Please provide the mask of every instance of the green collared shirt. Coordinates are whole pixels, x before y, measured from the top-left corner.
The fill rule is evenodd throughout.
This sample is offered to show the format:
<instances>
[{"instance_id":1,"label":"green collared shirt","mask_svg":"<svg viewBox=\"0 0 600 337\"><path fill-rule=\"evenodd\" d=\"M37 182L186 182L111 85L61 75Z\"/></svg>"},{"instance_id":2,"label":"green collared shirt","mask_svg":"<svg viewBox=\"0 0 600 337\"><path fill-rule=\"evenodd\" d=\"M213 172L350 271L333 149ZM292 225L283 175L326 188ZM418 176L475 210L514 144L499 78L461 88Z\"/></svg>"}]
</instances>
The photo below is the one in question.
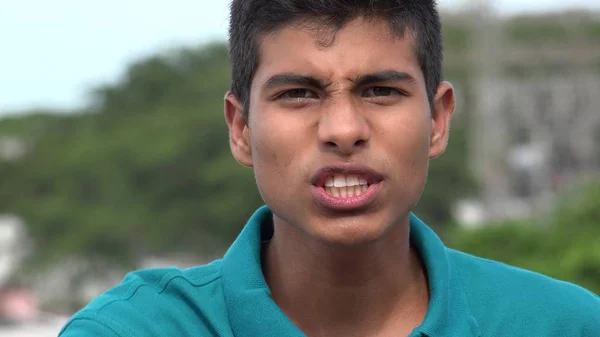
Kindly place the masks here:
<instances>
[{"instance_id":1,"label":"green collared shirt","mask_svg":"<svg viewBox=\"0 0 600 337\"><path fill-rule=\"evenodd\" d=\"M68 322L58 336L62 337L205 336L255 336L259 337L305 336L302 332L290 321L273 300L261 270L261 243L272 234L272 214L268 208L262 206L250 219L238 238L233 244L223 258L206 265L183 270L175 268L143 270L128 274L121 284L95 299ZM555 337L600 336L600 297L582 288L538 274L469 255L445 247L436 234L415 216L411 214L411 243L423 260L429 280L430 302L425 320L409 336L450 336L463 337L476 336L510 337L518 336Z\"/></svg>"}]
</instances>

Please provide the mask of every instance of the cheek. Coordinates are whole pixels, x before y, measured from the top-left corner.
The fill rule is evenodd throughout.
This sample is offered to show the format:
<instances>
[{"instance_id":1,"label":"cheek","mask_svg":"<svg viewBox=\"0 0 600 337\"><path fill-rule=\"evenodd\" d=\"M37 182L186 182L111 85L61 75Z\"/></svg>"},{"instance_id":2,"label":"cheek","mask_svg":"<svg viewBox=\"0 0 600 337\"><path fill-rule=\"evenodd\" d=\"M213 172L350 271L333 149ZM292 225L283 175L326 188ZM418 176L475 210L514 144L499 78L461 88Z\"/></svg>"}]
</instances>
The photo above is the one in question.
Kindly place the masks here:
<instances>
[{"instance_id":1,"label":"cheek","mask_svg":"<svg viewBox=\"0 0 600 337\"><path fill-rule=\"evenodd\" d=\"M256 168L271 173L275 172L281 177L293 174L297 176L297 168L302 166L300 161L310 142L305 116L299 113L285 112L280 111L275 107L257 104L257 108L253 111L259 111L259 115L252 119L251 132L254 164L260 166ZM292 167L296 167L296 172L293 172Z\"/></svg>"},{"instance_id":2,"label":"cheek","mask_svg":"<svg viewBox=\"0 0 600 337\"><path fill-rule=\"evenodd\" d=\"M428 158L430 133L430 119L416 116L410 116L410 111L403 114L405 115L397 118L389 118L379 123L380 130L384 130L381 135L388 148L392 148L396 155L396 160L409 160L413 159L416 160L423 157Z\"/></svg>"},{"instance_id":3,"label":"cheek","mask_svg":"<svg viewBox=\"0 0 600 337\"><path fill-rule=\"evenodd\" d=\"M257 130L259 132L253 132L252 137L252 154L255 171L258 178L262 178L263 175L270 176L273 178L280 176L282 170L280 162L282 154L281 154L276 145L271 138L273 138L270 134Z\"/></svg>"},{"instance_id":4,"label":"cheek","mask_svg":"<svg viewBox=\"0 0 600 337\"><path fill-rule=\"evenodd\" d=\"M257 121L256 126L251 129L252 149L253 164L258 187L265 196L274 193L281 194L285 192L293 182L292 175L295 172L291 169L295 166L293 162L295 151L293 138L280 127L277 127L277 123L272 123Z\"/></svg>"},{"instance_id":5,"label":"cheek","mask_svg":"<svg viewBox=\"0 0 600 337\"><path fill-rule=\"evenodd\" d=\"M386 145L388 156L388 167L390 167L397 180L404 185L410 185L414 184L419 185L426 175L429 157L429 138L430 120L427 118L397 118L387 120L383 127L385 131L381 134L381 138Z\"/></svg>"}]
</instances>

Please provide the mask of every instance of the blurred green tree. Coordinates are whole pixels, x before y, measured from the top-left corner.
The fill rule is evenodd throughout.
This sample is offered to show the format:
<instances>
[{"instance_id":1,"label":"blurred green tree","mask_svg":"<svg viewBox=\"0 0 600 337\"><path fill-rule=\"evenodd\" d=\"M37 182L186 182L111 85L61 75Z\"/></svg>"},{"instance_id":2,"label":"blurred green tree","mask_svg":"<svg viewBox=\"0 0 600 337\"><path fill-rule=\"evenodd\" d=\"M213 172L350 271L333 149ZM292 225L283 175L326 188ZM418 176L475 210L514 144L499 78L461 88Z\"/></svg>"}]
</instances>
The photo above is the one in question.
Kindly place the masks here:
<instances>
[{"instance_id":1,"label":"blurred green tree","mask_svg":"<svg viewBox=\"0 0 600 337\"><path fill-rule=\"evenodd\" d=\"M600 294L600 180L582 185L565 194L555 211L548 216L522 221L487 224L476 230L456 228L449 237L451 247L476 255L542 273L560 279L578 284Z\"/></svg>"}]
</instances>

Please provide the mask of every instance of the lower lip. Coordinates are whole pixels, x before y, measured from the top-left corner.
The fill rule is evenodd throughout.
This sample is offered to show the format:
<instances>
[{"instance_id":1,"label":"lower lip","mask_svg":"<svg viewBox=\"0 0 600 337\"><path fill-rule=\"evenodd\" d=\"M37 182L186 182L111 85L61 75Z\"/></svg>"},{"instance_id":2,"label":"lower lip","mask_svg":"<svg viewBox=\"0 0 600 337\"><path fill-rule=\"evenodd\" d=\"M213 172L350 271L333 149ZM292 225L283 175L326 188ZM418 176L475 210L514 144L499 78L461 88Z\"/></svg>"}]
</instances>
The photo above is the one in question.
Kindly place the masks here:
<instances>
[{"instance_id":1,"label":"lower lip","mask_svg":"<svg viewBox=\"0 0 600 337\"><path fill-rule=\"evenodd\" d=\"M381 183L374 183L376 184L371 184L365 192L357 196L349 197L334 197L325 191L324 187L313 186L312 193L317 204L326 208L338 211L354 211L368 206L373 203L376 198L380 188Z\"/></svg>"}]
</instances>

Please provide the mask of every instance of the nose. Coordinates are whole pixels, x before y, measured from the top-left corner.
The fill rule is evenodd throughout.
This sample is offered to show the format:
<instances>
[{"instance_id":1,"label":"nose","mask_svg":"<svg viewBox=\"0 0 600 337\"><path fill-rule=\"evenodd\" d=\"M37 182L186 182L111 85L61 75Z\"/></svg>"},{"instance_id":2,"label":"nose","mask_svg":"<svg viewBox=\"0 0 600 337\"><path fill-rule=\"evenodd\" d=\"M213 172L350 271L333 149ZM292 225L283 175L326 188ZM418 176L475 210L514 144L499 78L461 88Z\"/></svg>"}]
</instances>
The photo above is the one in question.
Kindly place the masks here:
<instances>
[{"instance_id":1,"label":"nose","mask_svg":"<svg viewBox=\"0 0 600 337\"><path fill-rule=\"evenodd\" d=\"M336 152L341 155L346 156L353 154L358 150L365 147L370 138L370 128L368 122L363 114L362 115L355 103L349 99L339 100L335 102L331 102L324 110L320 118L318 132L319 143L327 150Z\"/></svg>"}]
</instances>

